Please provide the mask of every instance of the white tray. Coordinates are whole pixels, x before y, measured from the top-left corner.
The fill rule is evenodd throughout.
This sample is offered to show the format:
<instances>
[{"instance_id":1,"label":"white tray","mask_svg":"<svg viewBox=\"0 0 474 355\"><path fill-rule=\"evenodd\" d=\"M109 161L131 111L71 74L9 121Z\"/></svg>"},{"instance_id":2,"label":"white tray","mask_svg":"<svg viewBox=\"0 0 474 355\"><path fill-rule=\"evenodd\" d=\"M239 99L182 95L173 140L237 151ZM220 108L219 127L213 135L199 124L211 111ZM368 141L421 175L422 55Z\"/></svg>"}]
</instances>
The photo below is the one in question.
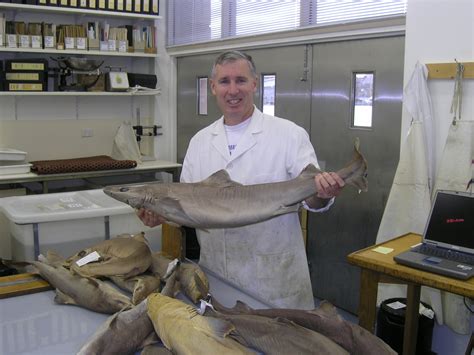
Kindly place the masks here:
<instances>
[{"instance_id":1,"label":"white tray","mask_svg":"<svg viewBox=\"0 0 474 355\"><path fill-rule=\"evenodd\" d=\"M0 164L0 175L15 174L21 174L30 172L30 169L32 165L33 164L27 163L23 164L4 165Z\"/></svg>"},{"instance_id":2,"label":"white tray","mask_svg":"<svg viewBox=\"0 0 474 355\"><path fill-rule=\"evenodd\" d=\"M15 161L21 161L25 159L27 153L22 151L9 148L0 148L0 161L2 160Z\"/></svg>"}]
</instances>

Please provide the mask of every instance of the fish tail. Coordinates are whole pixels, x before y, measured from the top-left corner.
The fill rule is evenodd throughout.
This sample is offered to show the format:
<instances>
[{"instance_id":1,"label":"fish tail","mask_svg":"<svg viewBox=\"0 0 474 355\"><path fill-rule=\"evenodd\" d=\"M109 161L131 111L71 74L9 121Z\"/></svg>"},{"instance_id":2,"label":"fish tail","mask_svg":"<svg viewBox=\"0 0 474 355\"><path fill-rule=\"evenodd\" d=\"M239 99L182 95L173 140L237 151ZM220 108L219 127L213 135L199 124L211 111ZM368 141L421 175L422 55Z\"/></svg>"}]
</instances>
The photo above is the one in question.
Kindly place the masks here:
<instances>
[{"instance_id":1,"label":"fish tail","mask_svg":"<svg viewBox=\"0 0 474 355\"><path fill-rule=\"evenodd\" d=\"M360 144L359 139L357 138L354 145L354 154L352 160L342 169L337 172L340 177L344 180L346 184L351 185L364 192L368 191L368 187L367 172L368 165L366 160L360 152L359 148Z\"/></svg>"}]
</instances>

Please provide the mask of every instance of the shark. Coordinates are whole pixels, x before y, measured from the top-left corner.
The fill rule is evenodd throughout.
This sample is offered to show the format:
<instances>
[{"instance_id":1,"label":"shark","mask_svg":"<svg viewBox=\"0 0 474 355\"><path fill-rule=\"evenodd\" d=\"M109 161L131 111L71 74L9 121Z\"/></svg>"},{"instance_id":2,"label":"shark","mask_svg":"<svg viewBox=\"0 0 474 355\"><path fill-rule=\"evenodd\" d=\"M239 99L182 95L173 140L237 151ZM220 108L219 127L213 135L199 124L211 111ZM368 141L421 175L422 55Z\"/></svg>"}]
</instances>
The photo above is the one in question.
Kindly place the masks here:
<instances>
[{"instance_id":1,"label":"shark","mask_svg":"<svg viewBox=\"0 0 474 355\"><path fill-rule=\"evenodd\" d=\"M300 203L317 192L314 180L316 175L323 172L310 163L296 178L285 181L248 185L244 185L232 180L226 170L219 170L203 181L195 183L165 183L157 182L134 185L118 185L108 186L103 189L104 193L117 200L125 203L137 209L144 208L153 211L166 219L167 223L177 226L184 226L201 229L226 228L240 227L264 221L286 213L298 212ZM368 163L360 152L358 139L355 141L353 159L343 168L336 172L346 184L354 187L360 191L368 191L367 171Z\"/></svg>"}]
</instances>

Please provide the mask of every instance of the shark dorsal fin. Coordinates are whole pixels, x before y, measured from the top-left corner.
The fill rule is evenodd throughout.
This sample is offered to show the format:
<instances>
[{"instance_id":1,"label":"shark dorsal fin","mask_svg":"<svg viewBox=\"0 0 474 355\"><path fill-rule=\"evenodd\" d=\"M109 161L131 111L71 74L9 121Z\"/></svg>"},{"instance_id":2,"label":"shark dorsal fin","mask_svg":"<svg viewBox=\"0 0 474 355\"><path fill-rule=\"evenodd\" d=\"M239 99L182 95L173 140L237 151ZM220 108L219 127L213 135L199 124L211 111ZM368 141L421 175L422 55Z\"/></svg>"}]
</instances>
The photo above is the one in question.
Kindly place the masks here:
<instances>
[{"instance_id":1,"label":"shark dorsal fin","mask_svg":"<svg viewBox=\"0 0 474 355\"><path fill-rule=\"evenodd\" d=\"M203 184L210 185L216 185L222 187L237 186L241 186L243 185L239 183L232 180L231 179L227 171L223 169L216 172L210 176L206 179L202 181Z\"/></svg>"}]
</instances>

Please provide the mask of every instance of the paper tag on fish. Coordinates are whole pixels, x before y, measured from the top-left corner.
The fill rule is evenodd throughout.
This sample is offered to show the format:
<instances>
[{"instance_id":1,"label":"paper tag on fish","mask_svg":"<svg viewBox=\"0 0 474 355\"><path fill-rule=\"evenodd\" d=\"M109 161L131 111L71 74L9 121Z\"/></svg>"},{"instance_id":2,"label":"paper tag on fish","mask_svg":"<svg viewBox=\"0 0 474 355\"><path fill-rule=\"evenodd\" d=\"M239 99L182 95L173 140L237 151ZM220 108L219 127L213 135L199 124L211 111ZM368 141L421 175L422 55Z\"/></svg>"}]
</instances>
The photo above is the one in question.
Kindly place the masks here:
<instances>
[{"instance_id":1,"label":"paper tag on fish","mask_svg":"<svg viewBox=\"0 0 474 355\"><path fill-rule=\"evenodd\" d=\"M100 259L100 256L97 251L95 251L91 253L80 259L76 261L76 263L78 266L82 266L91 262L92 262L96 261Z\"/></svg>"},{"instance_id":2,"label":"paper tag on fish","mask_svg":"<svg viewBox=\"0 0 474 355\"><path fill-rule=\"evenodd\" d=\"M171 273L175 270L177 265L179 264L179 260L177 259L175 259L169 263L167 269L167 270L164 277L165 279L170 276Z\"/></svg>"},{"instance_id":3,"label":"paper tag on fish","mask_svg":"<svg viewBox=\"0 0 474 355\"><path fill-rule=\"evenodd\" d=\"M389 304L387 304L387 306L393 309L400 309L406 307L406 305L398 301L394 301L396 302L393 302Z\"/></svg>"}]
</instances>

